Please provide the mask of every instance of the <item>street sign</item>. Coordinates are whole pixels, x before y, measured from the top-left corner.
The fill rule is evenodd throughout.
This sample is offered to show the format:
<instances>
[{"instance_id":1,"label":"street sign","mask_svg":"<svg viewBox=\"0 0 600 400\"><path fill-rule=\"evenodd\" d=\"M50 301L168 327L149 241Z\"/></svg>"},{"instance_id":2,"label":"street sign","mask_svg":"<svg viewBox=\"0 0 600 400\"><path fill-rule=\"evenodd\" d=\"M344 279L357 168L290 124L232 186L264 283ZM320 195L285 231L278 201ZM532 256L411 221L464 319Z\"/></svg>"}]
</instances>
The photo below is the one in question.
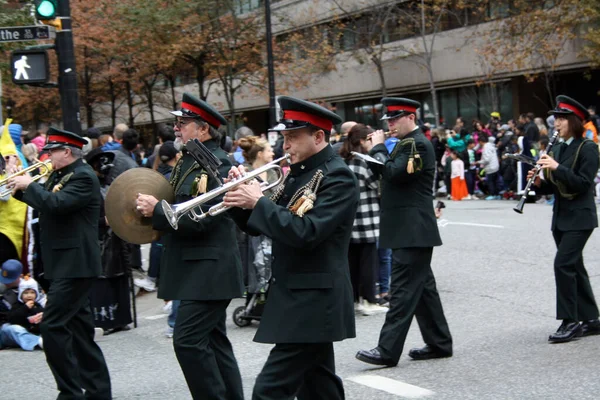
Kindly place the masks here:
<instances>
[{"instance_id":1,"label":"street sign","mask_svg":"<svg viewBox=\"0 0 600 400\"><path fill-rule=\"evenodd\" d=\"M0 27L0 42L30 41L33 40L43 40L54 39L56 36L56 28L45 25L35 26L5 27Z\"/></svg>"},{"instance_id":2,"label":"street sign","mask_svg":"<svg viewBox=\"0 0 600 400\"><path fill-rule=\"evenodd\" d=\"M43 50L16 50L11 53L11 63L12 79L15 84L37 84L47 82L49 78L49 65L47 52Z\"/></svg>"}]
</instances>

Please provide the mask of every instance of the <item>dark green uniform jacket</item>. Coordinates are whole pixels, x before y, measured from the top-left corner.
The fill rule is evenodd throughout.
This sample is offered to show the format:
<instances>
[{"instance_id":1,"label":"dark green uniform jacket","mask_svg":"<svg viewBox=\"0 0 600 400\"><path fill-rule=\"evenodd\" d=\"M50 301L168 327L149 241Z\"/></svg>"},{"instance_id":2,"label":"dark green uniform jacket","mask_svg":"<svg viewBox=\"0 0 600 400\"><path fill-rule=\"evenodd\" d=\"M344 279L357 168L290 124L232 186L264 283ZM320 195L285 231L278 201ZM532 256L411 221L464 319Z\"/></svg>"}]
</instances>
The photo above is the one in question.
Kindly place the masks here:
<instances>
[{"instance_id":1,"label":"dark green uniform jacket","mask_svg":"<svg viewBox=\"0 0 600 400\"><path fill-rule=\"evenodd\" d=\"M102 272L98 234L98 223L100 212L101 197L99 181L92 168L79 159L71 164L51 173L47 182L43 184L32 183L22 194L17 194L17 198L39 211L40 241L46 279L83 278L98 277ZM63 187L60 191L52 193L54 186L62 182Z\"/></svg>"},{"instance_id":2,"label":"dark green uniform jacket","mask_svg":"<svg viewBox=\"0 0 600 400\"><path fill-rule=\"evenodd\" d=\"M178 230L174 230L170 225L159 202L155 208L152 221L154 229L166 232L164 236L164 252L161 260L160 275L159 297L165 299L188 300L222 300L241 297L243 290L243 282L240 258L237 246L234 223L226 213L214 217L210 216L196 223L186 215L179 220ZM172 172L172 179L177 176L174 186L177 190L175 194L175 205L193 199L192 192L194 180L207 172L197 165L191 155L184 151L184 155ZM220 149L215 141L211 140L202 143L221 160L220 175L226 177L231 165L226 153ZM207 192L217 187L219 183L208 173ZM207 211L209 207L221 201L220 197L202 207L203 211Z\"/></svg>"},{"instance_id":3,"label":"dark green uniform jacket","mask_svg":"<svg viewBox=\"0 0 600 400\"><path fill-rule=\"evenodd\" d=\"M418 128L408 134L397 144L390 157L384 144L380 144L373 147L370 152L373 157L384 163L383 167L377 164L369 163L370 167L382 175L380 227L380 239L379 243L382 248L405 248L438 246L442 244L433 207L432 196L433 181L436 164L433 146ZM406 144L400 147L402 140L414 138L416 149L424 163L419 171L415 162L415 172L410 175L407 171L407 165L411 152L411 144Z\"/></svg>"},{"instance_id":4,"label":"dark green uniform jacket","mask_svg":"<svg viewBox=\"0 0 600 400\"><path fill-rule=\"evenodd\" d=\"M541 193L549 194L554 193L555 197L551 229L563 231L590 230L598 227L598 223L596 207L594 200L594 182L599 166L599 156L598 147L592 140L584 143L575 162L577 150L582 143L583 139L575 139L568 145L564 143L557 144L553 151L555 160L560 164L556 170L552 172L555 181L563 183L567 193L577 195L572 199L568 199L560 195L557 186L546 180L542 182Z\"/></svg>"},{"instance_id":5,"label":"dark green uniform jacket","mask_svg":"<svg viewBox=\"0 0 600 400\"><path fill-rule=\"evenodd\" d=\"M267 301L255 341L265 343L321 343L338 341L355 336L355 327L352 289L347 258L349 242L359 194L355 176L345 163L333 150L331 146L327 147L301 163L293 164L286 180L283 193L277 204L263 196L251 212L237 209L232 211L241 229L255 235L262 234L272 238L272 277ZM319 169L325 174L318 189L314 207L302 217L295 215L286 207L296 192L313 178Z\"/></svg>"}]
</instances>

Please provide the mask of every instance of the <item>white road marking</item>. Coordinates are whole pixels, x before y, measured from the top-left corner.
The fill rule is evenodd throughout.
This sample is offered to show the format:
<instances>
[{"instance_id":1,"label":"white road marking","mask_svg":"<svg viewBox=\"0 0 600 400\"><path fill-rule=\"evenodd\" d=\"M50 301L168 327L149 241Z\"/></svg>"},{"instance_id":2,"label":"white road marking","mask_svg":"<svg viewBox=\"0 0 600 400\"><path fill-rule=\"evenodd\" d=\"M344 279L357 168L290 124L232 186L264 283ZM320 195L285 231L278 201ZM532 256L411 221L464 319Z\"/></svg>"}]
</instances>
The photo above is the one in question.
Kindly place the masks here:
<instances>
[{"instance_id":1,"label":"white road marking","mask_svg":"<svg viewBox=\"0 0 600 400\"><path fill-rule=\"evenodd\" d=\"M469 226L482 227L491 228L504 229L504 226L500 225L486 224L475 223L461 222L452 222L448 220L444 219L440 219L437 223L439 227L445 227L449 225L458 225Z\"/></svg>"},{"instance_id":2,"label":"white road marking","mask_svg":"<svg viewBox=\"0 0 600 400\"><path fill-rule=\"evenodd\" d=\"M347 380L373 388L379 390L405 398L416 399L434 395L433 391L385 377L373 375L358 375L360 376L355 376L345 379Z\"/></svg>"},{"instance_id":3,"label":"white road marking","mask_svg":"<svg viewBox=\"0 0 600 400\"><path fill-rule=\"evenodd\" d=\"M157 320L159 319L168 317L168 314L158 314L160 315L156 315L145 317L144 318L144 319L149 320Z\"/></svg>"}]
</instances>

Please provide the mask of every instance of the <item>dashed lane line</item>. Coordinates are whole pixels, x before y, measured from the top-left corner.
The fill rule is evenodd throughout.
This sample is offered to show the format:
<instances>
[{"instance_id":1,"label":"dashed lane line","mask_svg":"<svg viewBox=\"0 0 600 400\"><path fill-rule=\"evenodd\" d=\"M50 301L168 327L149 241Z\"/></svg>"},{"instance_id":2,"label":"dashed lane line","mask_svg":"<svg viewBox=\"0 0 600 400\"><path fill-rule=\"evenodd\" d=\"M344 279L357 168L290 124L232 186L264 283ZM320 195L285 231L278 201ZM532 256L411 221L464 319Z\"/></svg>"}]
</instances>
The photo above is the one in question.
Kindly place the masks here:
<instances>
[{"instance_id":1,"label":"dashed lane line","mask_svg":"<svg viewBox=\"0 0 600 400\"><path fill-rule=\"evenodd\" d=\"M439 227L445 227L449 225L454 225L471 226L478 227L491 228L504 229L504 226L500 225L486 224L475 223L463 222L452 222L448 220L444 219L440 219L437 223Z\"/></svg>"},{"instance_id":2,"label":"dashed lane line","mask_svg":"<svg viewBox=\"0 0 600 400\"><path fill-rule=\"evenodd\" d=\"M433 391L386 377L371 375L359 375L345 379L353 382L379 390L401 397L411 399L418 399L434 395Z\"/></svg>"}]
</instances>

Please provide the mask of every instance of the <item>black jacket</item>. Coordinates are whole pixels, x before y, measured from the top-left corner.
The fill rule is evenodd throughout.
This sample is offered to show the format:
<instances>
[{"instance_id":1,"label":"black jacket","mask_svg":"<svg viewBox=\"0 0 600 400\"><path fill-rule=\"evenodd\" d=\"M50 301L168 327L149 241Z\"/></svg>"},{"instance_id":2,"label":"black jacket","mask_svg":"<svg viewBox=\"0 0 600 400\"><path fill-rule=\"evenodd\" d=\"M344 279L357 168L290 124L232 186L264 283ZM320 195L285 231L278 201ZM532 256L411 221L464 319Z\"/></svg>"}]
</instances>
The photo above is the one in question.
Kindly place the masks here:
<instances>
[{"instance_id":1,"label":"black jacket","mask_svg":"<svg viewBox=\"0 0 600 400\"><path fill-rule=\"evenodd\" d=\"M161 259L159 297L164 299L189 300L221 300L241 297L243 290L243 282L239 252L236 244L235 225L226 213L207 217L196 223L186 215L179 220L178 230L174 230L169 223L160 202L155 207L152 221L154 229L166 232L163 237L164 251ZM205 173L202 168L196 165L192 156L184 151L183 156L171 174L179 176L173 185L177 188L175 195L175 205L192 199L193 180ZM220 149L215 141L211 140L202 143L217 156L223 164L219 169L221 176L227 176L231 164L226 153ZM208 173L207 192L217 187L219 183ZM202 206L202 210L207 211L210 206L221 201L221 197Z\"/></svg>"},{"instance_id":2,"label":"black jacket","mask_svg":"<svg viewBox=\"0 0 600 400\"><path fill-rule=\"evenodd\" d=\"M101 198L99 181L92 168L79 159L69 165L52 172L48 180L44 185L33 183L23 192L19 192L15 197L39 211L40 241L46 279L79 278L89 278L99 276L102 270L98 237L98 224L100 213ZM63 180L63 188L55 193L51 190Z\"/></svg>"},{"instance_id":3,"label":"black jacket","mask_svg":"<svg viewBox=\"0 0 600 400\"><path fill-rule=\"evenodd\" d=\"M369 153L385 165L378 164L370 163L370 167L382 175L380 227L380 247L385 248L393 248L430 247L442 245L433 206L432 196L434 173L436 164L434 150L431 143L423 134L419 127L400 140L414 138L417 151L423 162L422 169L418 170L411 174L406 171L411 151L411 144L394 149L391 156L383 144L375 145ZM401 146L399 141L396 147Z\"/></svg>"},{"instance_id":4,"label":"black jacket","mask_svg":"<svg viewBox=\"0 0 600 400\"><path fill-rule=\"evenodd\" d=\"M44 311L43 307L39 303L35 302L33 307L31 309L25 304L19 301L10 309L9 315L9 323L15 325L19 325L27 329L31 333L40 335L40 324L33 324L28 321L28 317L33 316L39 313Z\"/></svg>"},{"instance_id":5,"label":"black jacket","mask_svg":"<svg viewBox=\"0 0 600 400\"><path fill-rule=\"evenodd\" d=\"M540 190L541 194L555 194L551 229L563 231L584 230L591 230L598 226L597 212L594 200L594 180L599 168L599 155L598 146L592 141L586 141L581 148L579 155L575 162L575 155L583 140L575 138L569 146L565 143L556 144L552 151L559 164L558 168L551 173L555 182L562 182L568 193L577 194L573 199L568 199L560 195L558 188L547 179L543 181Z\"/></svg>"},{"instance_id":6,"label":"black jacket","mask_svg":"<svg viewBox=\"0 0 600 400\"><path fill-rule=\"evenodd\" d=\"M231 211L241 229L253 235L262 234L272 238L272 278L267 301L256 336L255 341L265 343L318 343L338 341L355 336L355 327L352 289L347 258L348 247L359 195L357 183L354 174L334 151L330 145L304 161L291 166L281 197L277 203L266 197L261 198L254 209L250 211L235 209ZM287 207L294 194L311 180L320 169L323 173L323 178L317 192L313 208L301 217L292 213Z\"/></svg>"}]
</instances>

